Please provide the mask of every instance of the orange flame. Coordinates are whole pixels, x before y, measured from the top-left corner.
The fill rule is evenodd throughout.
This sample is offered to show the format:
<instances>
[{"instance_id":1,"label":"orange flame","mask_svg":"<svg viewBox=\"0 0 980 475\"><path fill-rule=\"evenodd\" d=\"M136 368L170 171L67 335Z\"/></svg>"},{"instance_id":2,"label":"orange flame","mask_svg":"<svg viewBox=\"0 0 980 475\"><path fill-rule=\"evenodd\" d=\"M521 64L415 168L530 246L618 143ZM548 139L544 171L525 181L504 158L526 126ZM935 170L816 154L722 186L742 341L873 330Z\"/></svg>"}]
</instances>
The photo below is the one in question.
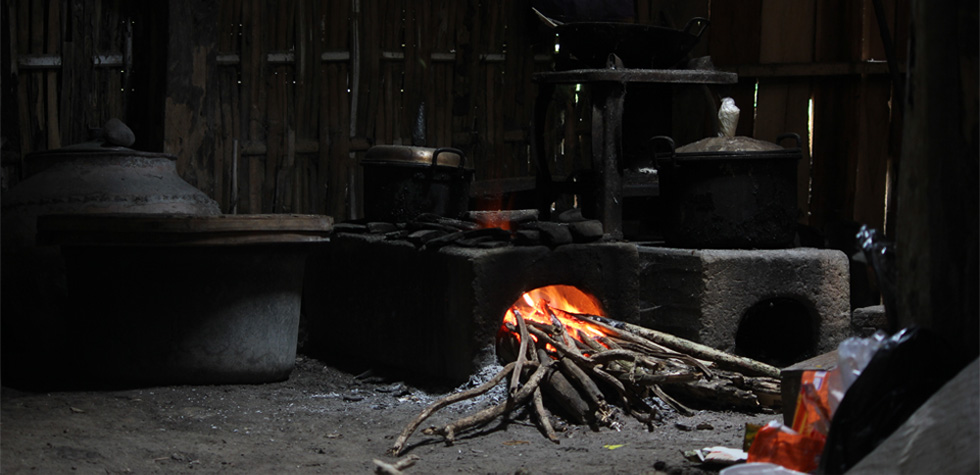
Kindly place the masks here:
<instances>
[{"instance_id":1,"label":"orange flame","mask_svg":"<svg viewBox=\"0 0 980 475\"><path fill-rule=\"evenodd\" d=\"M520 336L506 328L508 323L513 327L517 326L517 315L523 317L526 322L534 322L545 325L553 325L556 319L572 338L584 343L588 339L596 340L607 335L600 327L580 318L577 318L570 314L584 314L604 316L601 306L594 297L573 286L565 285L553 285L535 289L525 293L507 310L498 336L509 335L520 341ZM531 334L532 341L538 340ZM548 347L549 352L554 350Z\"/></svg>"}]
</instances>

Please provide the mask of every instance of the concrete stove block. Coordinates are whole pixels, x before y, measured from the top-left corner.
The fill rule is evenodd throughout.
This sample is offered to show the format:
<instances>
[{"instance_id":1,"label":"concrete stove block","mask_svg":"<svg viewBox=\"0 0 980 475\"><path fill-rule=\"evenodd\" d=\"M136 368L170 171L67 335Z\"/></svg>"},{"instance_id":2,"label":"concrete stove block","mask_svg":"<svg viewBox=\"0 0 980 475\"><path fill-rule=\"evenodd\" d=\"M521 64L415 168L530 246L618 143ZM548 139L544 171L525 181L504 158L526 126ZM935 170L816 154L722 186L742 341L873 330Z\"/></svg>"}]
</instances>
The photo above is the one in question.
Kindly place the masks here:
<instances>
[{"instance_id":1,"label":"concrete stove block","mask_svg":"<svg viewBox=\"0 0 980 475\"><path fill-rule=\"evenodd\" d=\"M327 252L308 260L303 306L309 334L308 351L334 362L343 357L356 358L360 363L399 370L423 377L457 383L475 373L493 353L496 334L506 311L525 291L552 284L573 285L597 298L610 318L632 321L637 314L637 257L635 245L625 243L570 244L551 249L545 246L511 246L489 249L448 246L435 250L419 250L407 242L371 235L335 234Z\"/></svg>"},{"instance_id":2,"label":"concrete stove block","mask_svg":"<svg viewBox=\"0 0 980 475\"><path fill-rule=\"evenodd\" d=\"M699 250L638 246L640 265L640 324L730 352L785 366L834 349L850 332L849 260L842 251L806 248L775 250Z\"/></svg>"}]
</instances>

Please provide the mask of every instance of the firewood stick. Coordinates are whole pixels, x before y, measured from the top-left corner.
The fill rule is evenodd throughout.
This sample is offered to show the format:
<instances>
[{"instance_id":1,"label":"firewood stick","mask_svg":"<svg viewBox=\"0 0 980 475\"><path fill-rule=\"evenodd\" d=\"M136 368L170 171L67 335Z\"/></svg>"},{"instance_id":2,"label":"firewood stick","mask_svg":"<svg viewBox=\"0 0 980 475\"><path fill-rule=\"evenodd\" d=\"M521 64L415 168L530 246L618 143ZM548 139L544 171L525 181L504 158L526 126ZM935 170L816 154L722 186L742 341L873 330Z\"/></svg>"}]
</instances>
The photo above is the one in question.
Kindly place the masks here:
<instances>
[{"instance_id":1,"label":"firewood stick","mask_svg":"<svg viewBox=\"0 0 980 475\"><path fill-rule=\"evenodd\" d=\"M698 379L697 375L690 373L654 374L642 372L641 373L621 374L620 378L626 378L629 382L645 386L650 386L664 384L673 384L689 382Z\"/></svg>"},{"instance_id":2,"label":"firewood stick","mask_svg":"<svg viewBox=\"0 0 980 475\"><path fill-rule=\"evenodd\" d=\"M559 405L570 419L577 424L591 423L589 415L590 408L587 402L573 385L562 371L554 371L545 378L542 382L542 386L551 399ZM550 358L543 349L538 349L539 355L539 359ZM559 368L561 360L558 360Z\"/></svg>"},{"instance_id":3,"label":"firewood stick","mask_svg":"<svg viewBox=\"0 0 980 475\"><path fill-rule=\"evenodd\" d=\"M589 402L595 419L600 425L605 426L610 425L612 412L605 398L605 396L593 379L577 364L567 358L562 358L559 363L562 371L571 382L579 389L580 393L585 394Z\"/></svg>"},{"instance_id":4,"label":"firewood stick","mask_svg":"<svg viewBox=\"0 0 980 475\"><path fill-rule=\"evenodd\" d=\"M556 444L560 442L551 423L549 414L543 403L542 392L540 386L533 391L533 406L540 426L547 438Z\"/></svg>"},{"instance_id":5,"label":"firewood stick","mask_svg":"<svg viewBox=\"0 0 980 475\"><path fill-rule=\"evenodd\" d=\"M438 410L456 402L478 396L490 390L506 377L512 371L514 363L509 363L499 372L495 376L485 383L475 388L457 393L451 394L434 402L427 407L407 425L388 452L393 455L400 455L409 437L425 419Z\"/></svg>"},{"instance_id":6,"label":"firewood stick","mask_svg":"<svg viewBox=\"0 0 980 475\"><path fill-rule=\"evenodd\" d=\"M620 346L611 340L605 337L600 337L598 340L589 338L585 339L593 350L592 358L595 360L595 356L599 354L604 353L610 350L621 349ZM596 361L605 365L611 371L627 372L632 370L633 363L622 360L613 360L606 362Z\"/></svg>"},{"instance_id":7,"label":"firewood stick","mask_svg":"<svg viewBox=\"0 0 980 475\"><path fill-rule=\"evenodd\" d=\"M593 365L589 359L578 352L568 347L563 343L556 340L549 335L533 326L527 328L534 336L538 338L540 347L546 344L550 344L558 350L560 356L566 356L571 358L577 362L583 363L587 365Z\"/></svg>"},{"instance_id":8,"label":"firewood stick","mask_svg":"<svg viewBox=\"0 0 980 475\"><path fill-rule=\"evenodd\" d=\"M556 336L560 336L566 347L581 354L575 341L569 333L566 327L562 323L555 313L553 308L549 305L545 305L545 308L555 328L555 332Z\"/></svg>"},{"instance_id":9,"label":"firewood stick","mask_svg":"<svg viewBox=\"0 0 980 475\"><path fill-rule=\"evenodd\" d=\"M780 378L780 370L773 366L748 358L732 355L712 347L681 338L673 335L624 322L618 322L602 317L586 315L583 317L599 323L611 329L630 332L656 343L677 351L685 353L694 357L714 362L726 367L747 371L753 375L759 375ZM612 327L607 322L613 322L616 326Z\"/></svg>"},{"instance_id":10,"label":"firewood stick","mask_svg":"<svg viewBox=\"0 0 980 475\"><path fill-rule=\"evenodd\" d=\"M656 345L651 342L641 343L623 340L619 340L622 349L632 351L650 357L656 358L669 365L681 365L685 367L695 367L701 371L706 376L710 378L714 371L707 366L714 363L706 361ZM611 340L615 341L617 337L612 337Z\"/></svg>"},{"instance_id":11,"label":"firewood stick","mask_svg":"<svg viewBox=\"0 0 980 475\"><path fill-rule=\"evenodd\" d=\"M598 338L599 343L606 346L609 349L621 349L621 348L618 344L607 337L603 336Z\"/></svg>"},{"instance_id":12,"label":"firewood stick","mask_svg":"<svg viewBox=\"0 0 980 475\"><path fill-rule=\"evenodd\" d=\"M441 434L449 446L454 442L456 432L481 425L511 410L517 405L522 403L532 395L534 390L540 385L542 380L552 371L552 366L555 362L549 359L549 361L542 362L532 374L514 397L494 406L485 409L447 425L439 428L434 427L425 429L423 433L427 435Z\"/></svg>"},{"instance_id":13,"label":"firewood stick","mask_svg":"<svg viewBox=\"0 0 980 475\"><path fill-rule=\"evenodd\" d=\"M741 409L748 409L753 410L758 409L760 404L757 397L753 392L736 387L732 382L724 379L719 378L712 380L697 380L682 384L672 385L668 388L675 394L679 393L686 397L709 401L714 405L731 406Z\"/></svg>"},{"instance_id":14,"label":"firewood stick","mask_svg":"<svg viewBox=\"0 0 980 475\"><path fill-rule=\"evenodd\" d=\"M378 459L373 459L373 462L377 465L375 472L380 474L395 475L401 475L403 470L412 466L421 458L416 455L410 455L392 464L387 463Z\"/></svg>"},{"instance_id":15,"label":"firewood stick","mask_svg":"<svg viewBox=\"0 0 980 475\"><path fill-rule=\"evenodd\" d=\"M592 360L598 363L604 363L613 361L633 364L637 363L654 370L662 368L663 364L649 356L634 351L623 349L617 349L615 350L609 350L592 355Z\"/></svg>"},{"instance_id":16,"label":"firewood stick","mask_svg":"<svg viewBox=\"0 0 980 475\"><path fill-rule=\"evenodd\" d=\"M522 315L514 308L513 312L516 318L520 335L520 343L518 353L510 382L509 393L511 397L515 396L519 387L523 366L527 358L527 351L529 336L526 323Z\"/></svg>"},{"instance_id":17,"label":"firewood stick","mask_svg":"<svg viewBox=\"0 0 980 475\"><path fill-rule=\"evenodd\" d=\"M559 367L568 379L578 388L580 392L585 394L589 401L598 409L602 410L606 409L606 403L604 395L592 379L578 366L568 358L561 358L559 361Z\"/></svg>"},{"instance_id":18,"label":"firewood stick","mask_svg":"<svg viewBox=\"0 0 980 475\"><path fill-rule=\"evenodd\" d=\"M559 351L561 356L567 356L577 363L582 365L599 378L613 386L620 394L625 402L625 396L626 390L622 383L616 378L607 372L597 367L596 363L589 358L570 350L563 344L558 342L546 334L532 327L528 328L539 340L540 344L551 344Z\"/></svg>"},{"instance_id":19,"label":"firewood stick","mask_svg":"<svg viewBox=\"0 0 980 475\"><path fill-rule=\"evenodd\" d=\"M658 385L649 386L653 391L655 395L676 410L684 415L689 416L694 415L695 411L689 408L664 392L662 388Z\"/></svg>"}]
</instances>

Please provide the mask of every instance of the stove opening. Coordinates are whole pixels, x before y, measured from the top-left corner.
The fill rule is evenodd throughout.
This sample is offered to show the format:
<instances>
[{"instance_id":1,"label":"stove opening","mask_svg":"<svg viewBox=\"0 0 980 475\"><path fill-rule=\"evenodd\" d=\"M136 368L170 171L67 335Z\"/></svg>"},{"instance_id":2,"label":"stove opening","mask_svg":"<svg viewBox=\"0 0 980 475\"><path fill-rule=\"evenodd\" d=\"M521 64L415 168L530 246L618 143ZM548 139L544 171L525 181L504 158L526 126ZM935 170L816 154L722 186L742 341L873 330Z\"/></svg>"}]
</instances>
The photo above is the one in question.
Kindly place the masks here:
<instances>
[{"instance_id":1,"label":"stove opening","mask_svg":"<svg viewBox=\"0 0 980 475\"><path fill-rule=\"evenodd\" d=\"M600 303L595 297L574 286L568 285L550 285L525 292L507 309L497 335L497 347L498 357L505 362L513 361L516 357L520 337L517 318L523 318L527 325L548 329L547 333L565 334L573 339L575 345L587 349L594 345L604 345L600 342L606 335L598 326L589 322L584 315L597 316L605 316ZM536 343L537 339L532 333L531 338ZM552 349L545 347L551 353Z\"/></svg>"},{"instance_id":2,"label":"stove opening","mask_svg":"<svg viewBox=\"0 0 980 475\"><path fill-rule=\"evenodd\" d=\"M765 362L778 367L784 367L814 356L816 346L817 328L817 320L804 304L792 298L781 297L762 300L745 311L735 337L735 354Z\"/></svg>"}]
</instances>

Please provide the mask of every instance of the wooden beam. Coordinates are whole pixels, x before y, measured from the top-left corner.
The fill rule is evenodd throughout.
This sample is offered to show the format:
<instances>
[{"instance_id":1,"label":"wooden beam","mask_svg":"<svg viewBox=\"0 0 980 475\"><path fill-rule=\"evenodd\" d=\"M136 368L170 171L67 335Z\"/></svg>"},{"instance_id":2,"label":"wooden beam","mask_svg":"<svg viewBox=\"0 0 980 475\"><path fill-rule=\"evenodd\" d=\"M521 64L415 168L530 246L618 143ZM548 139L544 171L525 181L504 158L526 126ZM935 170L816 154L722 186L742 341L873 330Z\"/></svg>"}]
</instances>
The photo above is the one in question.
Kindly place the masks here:
<instances>
[{"instance_id":1,"label":"wooden beam","mask_svg":"<svg viewBox=\"0 0 980 475\"><path fill-rule=\"evenodd\" d=\"M884 61L863 61L861 62L810 62L788 63L756 64L739 65L727 69L743 77L773 78L808 77L870 75L889 75L888 64ZM904 72L905 68L902 64L900 71Z\"/></svg>"}]
</instances>

